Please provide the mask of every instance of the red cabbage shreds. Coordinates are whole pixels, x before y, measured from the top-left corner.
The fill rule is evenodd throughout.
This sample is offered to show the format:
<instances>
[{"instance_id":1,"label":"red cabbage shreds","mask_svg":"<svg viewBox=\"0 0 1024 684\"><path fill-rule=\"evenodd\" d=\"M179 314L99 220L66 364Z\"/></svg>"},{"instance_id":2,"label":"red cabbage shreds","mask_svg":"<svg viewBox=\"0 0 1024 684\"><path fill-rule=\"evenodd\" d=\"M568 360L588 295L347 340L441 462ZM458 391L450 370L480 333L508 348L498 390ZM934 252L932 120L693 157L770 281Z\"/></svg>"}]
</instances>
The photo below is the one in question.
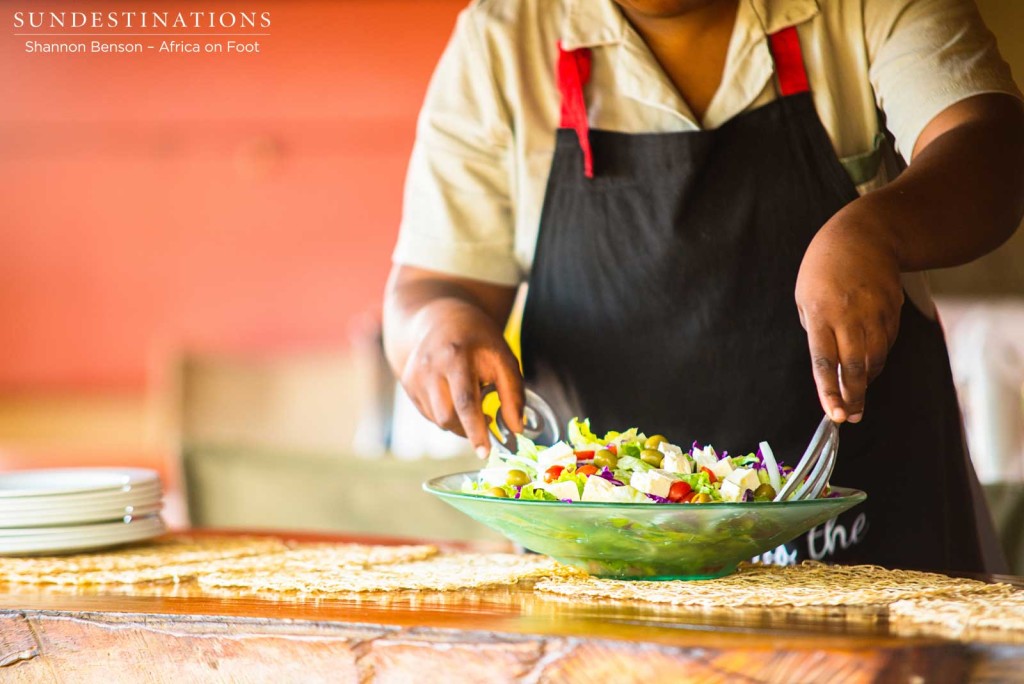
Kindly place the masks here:
<instances>
[{"instance_id":1,"label":"red cabbage shreds","mask_svg":"<svg viewBox=\"0 0 1024 684\"><path fill-rule=\"evenodd\" d=\"M723 460L724 459L729 458L728 452L727 450L722 452L719 456L719 461Z\"/></svg>"},{"instance_id":2,"label":"red cabbage shreds","mask_svg":"<svg viewBox=\"0 0 1024 684\"><path fill-rule=\"evenodd\" d=\"M754 495L752 490L746 489L743 494L742 501L745 502L750 502L754 500Z\"/></svg>"},{"instance_id":3,"label":"red cabbage shreds","mask_svg":"<svg viewBox=\"0 0 1024 684\"><path fill-rule=\"evenodd\" d=\"M573 503L575 502L571 499L560 499L561 502L568 503Z\"/></svg>"},{"instance_id":4,"label":"red cabbage shreds","mask_svg":"<svg viewBox=\"0 0 1024 684\"><path fill-rule=\"evenodd\" d=\"M689 453L692 457L693 450L702 450L703 448L695 439L691 446Z\"/></svg>"},{"instance_id":5,"label":"red cabbage shreds","mask_svg":"<svg viewBox=\"0 0 1024 684\"><path fill-rule=\"evenodd\" d=\"M521 485L517 486L516 487L516 492L514 498L515 499L520 499L520 498L522 487Z\"/></svg>"},{"instance_id":6,"label":"red cabbage shreds","mask_svg":"<svg viewBox=\"0 0 1024 684\"><path fill-rule=\"evenodd\" d=\"M661 497L653 494L647 493L646 496L650 499L656 503L662 504L666 504L671 503L668 498Z\"/></svg>"},{"instance_id":7,"label":"red cabbage shreds","mask_svg":"<svg viewBox=\"0 0 1024 684\"><path fill-rule=\"evenodd\" d=\"M616 486L622 486L625 484L615 478L612 472L606 465L597 475L608 481L612 484Z\"/></svg>"}]
</instances>

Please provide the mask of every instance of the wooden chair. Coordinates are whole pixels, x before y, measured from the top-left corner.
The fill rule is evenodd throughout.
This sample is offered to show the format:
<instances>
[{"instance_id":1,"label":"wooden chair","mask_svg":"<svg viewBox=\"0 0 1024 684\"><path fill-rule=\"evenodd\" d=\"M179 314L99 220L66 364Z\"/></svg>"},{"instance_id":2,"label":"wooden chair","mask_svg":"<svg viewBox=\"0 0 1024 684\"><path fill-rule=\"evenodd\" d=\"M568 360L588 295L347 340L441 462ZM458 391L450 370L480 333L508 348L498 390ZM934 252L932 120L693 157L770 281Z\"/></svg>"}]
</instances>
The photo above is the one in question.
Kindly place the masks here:
<instances>
[{"instance_id":1,"label":"wooden chair","mask_svg":"<svg viewBox=\"0 0 1024 684\"><path fill-rule=\"evenodd\" d=\"M175 398L180 452L192 525L206 527L321 530L438 539L499 539L497 535L422 491L421 482L437 475L480 467L473 455L442 459L398 460L386 453L388 412L394 382L389 372L381 373L382 357L378 346L350 351L265 357L185 353L176 364Z\"/></svg>"}]
</instances>

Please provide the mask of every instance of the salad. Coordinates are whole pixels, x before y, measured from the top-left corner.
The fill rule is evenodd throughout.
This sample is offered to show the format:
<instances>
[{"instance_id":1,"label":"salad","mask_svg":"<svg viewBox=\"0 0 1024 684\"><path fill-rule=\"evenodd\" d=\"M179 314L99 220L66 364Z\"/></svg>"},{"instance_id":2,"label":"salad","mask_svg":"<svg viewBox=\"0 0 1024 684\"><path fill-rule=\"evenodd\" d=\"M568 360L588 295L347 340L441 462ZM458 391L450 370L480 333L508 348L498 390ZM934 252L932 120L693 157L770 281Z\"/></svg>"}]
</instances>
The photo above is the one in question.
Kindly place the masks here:
<instances>
[{"instance_id":1,"label":"salad","mask_svg":"<svg viewBox=\"0 0 1024 684\"><path fill-rule=\"evenodd\" d=\"M702 446L695 442L686 450L660 435L647 436L634 428L621 432L608 432L601 438L592 432L589 421L575 418L568 424L566 439L547 448L519 435L515 455L497 448L492 450L489 460L476 479L467 478L462 492L491 497L541 501L679 504L703 504L719 502L773 501L793 471L776 460L767 442L761 442L757 451L740 456L730 456L727 452L717 453L712 445ZM820 497L831 494L827 485Z\"/></svg>"}]
</instances>

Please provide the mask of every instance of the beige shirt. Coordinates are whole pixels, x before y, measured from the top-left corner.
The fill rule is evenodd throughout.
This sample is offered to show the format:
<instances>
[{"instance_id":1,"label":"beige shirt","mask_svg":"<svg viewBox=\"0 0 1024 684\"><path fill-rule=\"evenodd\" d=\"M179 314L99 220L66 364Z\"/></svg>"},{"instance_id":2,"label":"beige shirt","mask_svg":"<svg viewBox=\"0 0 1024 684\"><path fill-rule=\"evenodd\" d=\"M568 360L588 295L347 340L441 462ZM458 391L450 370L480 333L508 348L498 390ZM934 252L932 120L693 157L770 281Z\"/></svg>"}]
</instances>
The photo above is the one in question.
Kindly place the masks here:
<instances>
[{"instance_id":1,"label":"beige shirt","mask_svg":"<svg viewBox=\"0 0 1024 684\"><path fill-rule=\"evenodd\" d=\"M883 112L899 152L908 159L922 130L940 111L969 96L993 91L1021 96L971 0L741 0L722 81L702 121L697 121L642 41L611 0L477 0L463 12L432 79L420 117L406 183L403 215L394 262L500 284L515 285L527 279L534 253L544 195L560 116L560 99L555 78L558 41L567 49L589 47L593 54L592 77L585 93L591 127L623 132L673 132L713 128L776 97L773 64L765 35L796 24L816 108L838 155L862 193L886 183L884 168L878 165L879 111ZM922 273L903 278L912 298L927 312L931 305Z\"/></svg>"}]
</instances>

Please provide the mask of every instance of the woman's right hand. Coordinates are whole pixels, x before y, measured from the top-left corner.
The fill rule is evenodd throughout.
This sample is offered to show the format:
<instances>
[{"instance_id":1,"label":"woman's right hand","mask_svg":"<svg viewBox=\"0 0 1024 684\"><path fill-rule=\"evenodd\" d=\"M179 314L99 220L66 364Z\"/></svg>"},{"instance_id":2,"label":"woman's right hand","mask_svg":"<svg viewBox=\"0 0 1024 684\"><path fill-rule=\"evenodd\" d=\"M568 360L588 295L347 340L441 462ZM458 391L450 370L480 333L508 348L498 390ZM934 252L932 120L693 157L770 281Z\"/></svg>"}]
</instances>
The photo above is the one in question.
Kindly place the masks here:
<instances>
[{"instance_id":1,"label":"woman's right hand","mask_svg":"<svg viewBox=\"0 0 1024 684\"><path fill-rule=\"evenodd\" d=\"M492 382L498 390L503 418L513 432L522 432L523 385L518 362L503 338L500 321L506 320L515 295L515 289L454 278L407 267L397 267L389 282L385 307L385 345L394 370L406 392L423 415L442 428L467 437L482 458L488 455L490 448L488 420L482 410L481 387Z\"/></svg>"}]
</instances>

